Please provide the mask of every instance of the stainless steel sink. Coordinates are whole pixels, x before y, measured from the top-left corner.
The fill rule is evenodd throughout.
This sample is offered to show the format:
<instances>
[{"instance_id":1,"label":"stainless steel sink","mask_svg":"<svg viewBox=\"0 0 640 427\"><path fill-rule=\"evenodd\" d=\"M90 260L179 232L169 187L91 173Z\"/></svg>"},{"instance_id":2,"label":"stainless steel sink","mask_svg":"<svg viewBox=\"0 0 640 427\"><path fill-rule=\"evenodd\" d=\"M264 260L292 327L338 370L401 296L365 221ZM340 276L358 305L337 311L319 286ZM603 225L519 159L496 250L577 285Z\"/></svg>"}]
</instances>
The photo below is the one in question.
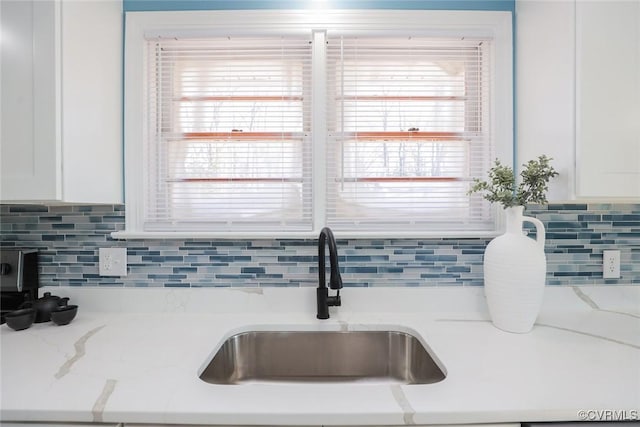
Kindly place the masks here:
<instances>
[{"instance_id":1,"label":"stainless steel sink","mask_svg":"<svg viewBox=\"0 0 640 427\"><path fill-rule=\"evenodd\" d=\"M318 383L341 382L349 383L360 382L411 384L426 384L438 382L445 378L445 374L418 339L406 333L394 331L276 331L252 331L235 335L225 341L199 377L206 382L216 384L231 384L281 382L309 382Z\"/></svg>"}]
</instances>

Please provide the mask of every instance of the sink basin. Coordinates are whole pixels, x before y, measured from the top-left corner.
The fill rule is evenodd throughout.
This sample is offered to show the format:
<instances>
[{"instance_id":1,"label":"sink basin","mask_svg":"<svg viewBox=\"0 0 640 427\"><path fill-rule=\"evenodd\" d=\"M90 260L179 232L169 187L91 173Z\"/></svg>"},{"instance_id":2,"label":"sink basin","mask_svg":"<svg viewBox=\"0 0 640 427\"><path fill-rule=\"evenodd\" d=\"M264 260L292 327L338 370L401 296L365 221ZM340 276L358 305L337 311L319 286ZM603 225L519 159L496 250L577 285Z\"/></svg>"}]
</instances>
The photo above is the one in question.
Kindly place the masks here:
<instances>
[{"instance_id":1,"label":"sink basin","mask_svg":"<svg viewBox=\"0 0 640 427\"><path fill-rule=\"evenodd\" d=\"M409 384L426 384L438 382L445 378L445 374L419 340L410 334L393 331L252 331L233 335L225 341L200 376L203 381L214 384L231 384L293 382L329 383L336 382L352 383L358 382Z\"/></svg>"}]
</instances>

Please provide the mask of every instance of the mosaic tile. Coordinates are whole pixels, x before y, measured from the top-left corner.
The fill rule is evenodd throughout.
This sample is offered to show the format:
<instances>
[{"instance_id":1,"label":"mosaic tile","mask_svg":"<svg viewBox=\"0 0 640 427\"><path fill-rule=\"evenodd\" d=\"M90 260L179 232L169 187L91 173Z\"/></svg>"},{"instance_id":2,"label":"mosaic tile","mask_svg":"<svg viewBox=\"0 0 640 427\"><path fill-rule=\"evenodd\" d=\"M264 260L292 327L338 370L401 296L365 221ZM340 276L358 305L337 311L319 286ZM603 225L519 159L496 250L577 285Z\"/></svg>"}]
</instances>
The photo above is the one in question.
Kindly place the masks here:
<instances>
[{"instance_id":1,"label":"mosaic tile","mask_svg":"<svg viewBox=\"0 0 640 427\"><path fill-rule=\"evenodd\" d=\"M124 229L124 205L45 206L41 205L0 205L0 247L36 248L40 251L42 285L133 287L236 287L259 286L290 287L313 287L317 285L317 241L313 239L272 239L207 241L196 239L174 240L141 240L115 241L109 236L112 231ZM640 204L582 203L562 203L545 206L533 205L527 207L526 214L540 219L546 226L547 284L557 286L601 283L610 284L640 284ZM490 239L479 238L405 239L338 239L339 259L345 287L410 286L483 286L483 252ZM98 272L98 247L128 247L128 275L124 277L99 277ZM602 279L602 251L606 249L621 249L621 279ZM536 236L533 227L526 226L530 236Z\"/></svg>"}]
</instances>

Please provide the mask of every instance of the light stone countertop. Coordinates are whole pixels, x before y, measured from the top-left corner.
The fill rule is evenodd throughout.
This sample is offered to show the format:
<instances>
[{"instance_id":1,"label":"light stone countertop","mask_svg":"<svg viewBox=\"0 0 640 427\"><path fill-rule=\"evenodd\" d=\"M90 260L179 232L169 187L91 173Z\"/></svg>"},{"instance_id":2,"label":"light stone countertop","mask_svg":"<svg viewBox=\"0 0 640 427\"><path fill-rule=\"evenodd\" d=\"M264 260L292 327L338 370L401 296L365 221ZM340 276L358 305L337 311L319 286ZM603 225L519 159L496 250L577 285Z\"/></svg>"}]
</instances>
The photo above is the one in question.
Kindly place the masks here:
<instances>
[{"instance_id":1,"label":"light stone countertop","mask_svg":"<svg viewBox=\"0 0 640 427\"><path fill-rule=\"evenodd\" d=\"M621 417L638 420L640 410L640 286L546 287L544 305L532 333L512 334L498 330L490 323L482 287L368 288L346 288L341 291L343 307L330 307L331 319L315 319L315 288L246 288L158 289L54 287L40 289L71 298L70 303L79 305L79 314L70 325L36 324L24 331L13 331L4 324L0 329L1 359L1 390L0 421L104 422L251 425L377 425L495 423L534 421L572 421ZM427 345L448 374L443 382L425 385L361 384L274 384L212 385L197 378L223 341L235 333L250 330L361 330L390 328L415 334Z\"/></svg>"}]
</instances>

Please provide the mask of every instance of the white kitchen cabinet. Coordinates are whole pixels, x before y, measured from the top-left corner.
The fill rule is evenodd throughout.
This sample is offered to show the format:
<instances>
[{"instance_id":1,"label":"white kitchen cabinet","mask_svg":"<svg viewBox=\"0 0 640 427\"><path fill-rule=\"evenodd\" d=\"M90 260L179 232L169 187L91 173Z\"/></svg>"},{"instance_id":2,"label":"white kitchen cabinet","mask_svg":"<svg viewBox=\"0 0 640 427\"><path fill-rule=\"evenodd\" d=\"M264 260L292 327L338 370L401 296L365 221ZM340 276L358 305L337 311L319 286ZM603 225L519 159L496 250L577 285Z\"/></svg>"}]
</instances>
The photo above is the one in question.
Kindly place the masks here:
<instances>
[{"instance_id":1,"label":"white kitchen cabinet","mask_svg":"<svg viewBox=\"0 0 640 427\"><path fill-rule=\"evenodd\" d=\"M520 427L521 423L487 423L485 424L443 424L421 425L415 425L415 427ZM139 424L125 423L122 427L161 427L159 426L168 427L180 427L183 425L173 424ZM386 425L384 426L367 425L369 426L362 425L358 426L350 426L353 427L394 427ZM215 425L215 427L243 427L239 425ZM214 425L202 425L202 427L214 427ZM268 425L271 427L283 427L285 426L273 425ZM306 427L303 425L299 425L297 426L288 426L291 427ZM317 424L310 423L308 427L313 426Z\"/></svg>"},{"instance_id":2,"label":"white kitchen cabinet","mask_svg":"<svg viewBox=\"0 0 640 427\"><path fill-rule=\"evenodd\" d=\"M122 203L122 0L98 0L89 2L66 0L3 0L0 4L0 16L2 28L1 60L2 66L1 87L0 158L0 200L32 202L55 201L78 203Z\"/></svg>"},{"instance_id":3,"label":"white kitchen cabinet","mask_svg":"<svg viewBox=\"0 0 640 427\"><path fill-rule=\"evenodd\" d=\"M543 154L554 158L552 163L560 175L551 181L548 197L551 201L568 200L574 197L574 185L575 161L574 150L575 70L573 58L575 49L574 4L569 1L516 0L516 7L516 124L516 165L519 169L522 164Z\"/></svg>"},{"instance_id":4,"label":"white kitchen cabinet","mask_svg":"<svg viewBox=\"0 0 640 427\"><path fill-rule=\"evenodd\" d=\"M576 173L576 192L578 197L591 198L606 198L611 197L640 198L640 1L611 0L613 1L576 1Z\"/></svg>"},{"instance_id":5,"label":"white kitchen cabinet","mask_svg":"<svg viewBox=\"0 0 640 427\"><path fill-rule=\"evenodd\" d=\"M470 423L472 424L437 424L419 425L415 425L415 427L519 427L522 425L519 423L492 423L476 424ZM371 427L384 427L382 426L368 426ZM368 427L366 426L354 426L357 427Z\"/></svg>"},{"instance_id":6,"label":"white kitchen cabinet","mask_svg":"<svg viewBox=\"0 0 640 427\"><path fill-rule=\"evenodd\" d=\"M111 423L69 423L47 422L8 422L2 421L2 427L64 427L121 427L121 424Z\"/></svg>"},{"instance_id":7,"label":"white kitchen cabinet","mask_svg":"<svg viewBox=\"0 0 640 427\"><path fill-rule=\"evenodd\" d=\"M560 1L516 0L516 39L517 165L544 154L554 158L553 165L561 174L550 183L549 199L557 201L580 199L639 198L640 191L640 2L633 0Z\"/></svg>"}]
</instances>

